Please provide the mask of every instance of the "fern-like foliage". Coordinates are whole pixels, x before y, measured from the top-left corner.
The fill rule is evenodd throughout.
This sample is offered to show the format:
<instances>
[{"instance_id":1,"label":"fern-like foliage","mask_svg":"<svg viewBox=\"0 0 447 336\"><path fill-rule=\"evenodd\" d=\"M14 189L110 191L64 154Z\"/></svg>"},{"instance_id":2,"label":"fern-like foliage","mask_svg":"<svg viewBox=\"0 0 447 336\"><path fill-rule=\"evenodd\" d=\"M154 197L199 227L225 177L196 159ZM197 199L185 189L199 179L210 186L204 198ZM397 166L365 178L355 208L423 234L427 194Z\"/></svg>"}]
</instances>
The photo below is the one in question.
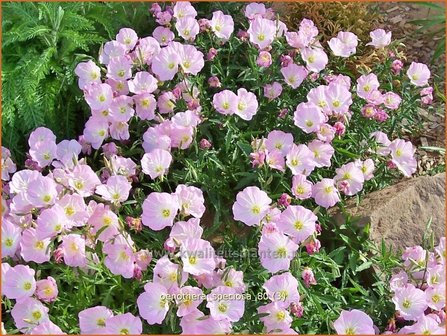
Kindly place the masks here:
<instances>
[{"instance_id":1,"label":"fern-like foliage","mask_svg":"<svg viewBox=\"0 0 447 336\"><path fill-rule=\"evenodd\" d=\"M45 125L53 130L59 139L73 137L81 132L87 115L87 109L82 97L82 93L77 86L74 69L78 63L88 58L96 58L102 42L113 39L120 28L128 26L139 29L132 22L138 22L143 34L148 15L148 5L143 3L121 4L117 3L67 2L36 3L28 2L2 2L2 52L3 56L2 89L2 144L9 148L17 161L23 161L27 146L26 140L30 132L37 127Z\"/></svg>"}]
</instances>

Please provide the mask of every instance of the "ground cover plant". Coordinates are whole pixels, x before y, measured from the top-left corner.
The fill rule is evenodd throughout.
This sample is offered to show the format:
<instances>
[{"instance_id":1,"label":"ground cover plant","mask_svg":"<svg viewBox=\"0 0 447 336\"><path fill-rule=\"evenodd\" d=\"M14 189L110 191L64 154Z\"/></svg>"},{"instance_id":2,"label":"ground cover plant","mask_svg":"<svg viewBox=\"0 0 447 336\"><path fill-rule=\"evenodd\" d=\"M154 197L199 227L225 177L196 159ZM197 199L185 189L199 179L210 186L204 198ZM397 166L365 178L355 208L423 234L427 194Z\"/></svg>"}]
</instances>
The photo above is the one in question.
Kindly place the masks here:
<instances>
[{"instance_id":1,"label":"ground cover plant","mask_svg":"<svg viewBox=\"0 0 447 336\"><path fill-rule=\"evenodd\" d=\"M58 141L53 131L46 127L35 128L28 139L29 149L23 170L7 148L2 147L2 322L7 333L54 334L228 333L345 334L405 333L443 334L445 321L445 237L436 242L429 236L419 245L397 253L383 244L379 247L368 239L368 226L359 229L351 217L341 226L333 224L328 209L337 207L343 212L346 200L386 186L416 172L415 147L403 138L402 121L414 122L417 107L433 103L430 68L420 63L404 64L399 57L402 46L392 40L392 32L373 30L368 41L358 39L354 33L342 31L325 41L312 21L304 18L297 27L287 27L270 7L257 3L243 4L232 16L221 10L201 14L187 1L170 5L154 3L148 8L154 28L149 35L139 37L131 27L119 28L114 39L103 44L98 58L78 63L74 69L77 83L91 112L79 138ZM358 49L373 49L378 61L370 68L354 67Z\"/></svg>"}]
</instances>

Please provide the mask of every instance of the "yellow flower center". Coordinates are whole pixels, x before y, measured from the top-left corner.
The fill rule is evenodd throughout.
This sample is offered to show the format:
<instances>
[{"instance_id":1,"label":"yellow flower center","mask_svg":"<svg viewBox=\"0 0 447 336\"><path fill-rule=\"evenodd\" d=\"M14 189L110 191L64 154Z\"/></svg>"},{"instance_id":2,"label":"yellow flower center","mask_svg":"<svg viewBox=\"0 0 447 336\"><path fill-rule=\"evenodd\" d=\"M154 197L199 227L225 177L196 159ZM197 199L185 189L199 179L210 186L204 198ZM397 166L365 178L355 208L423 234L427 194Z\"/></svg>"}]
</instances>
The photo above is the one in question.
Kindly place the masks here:
<instances>
[{"instance_id":1,"label":"yellow flower center","mask_svg":"<svg viewBox=\"0 0 447 336\"><path fill-rule=\"evenodd\" d=\"M286 315L284 311L280 311L276 313L276 318L278 322L282 322L285 319Z\"/></svg>"},{"instance_id":2,"label":"yellow flower center","mask_svg":"<svg viewBox=\"0 0 447 336\"><path fill-rule=\"evenodd\" d=\"M345 333L347 335L354 335L355 333L355 328L351 327L347 327L349 328L346 328Z\"/></svg>"},{"instance_id":3,"label":"yellow flower center","mask_svg":"<svg viewBox=\"0 0 447 336\"><path fill-rule=\"evenodd\" d=\"M263 41L265 40L265 35L263 34L259 34L258 36L258 40L262 42Z\"/></svg>"},{"instance_id":4,"label":"yellow flower center","mask_svg":"<svg viewBox=\"0 0 447 336\"><path fill-rule=\"evenodd\" d=\"M295 222L294 225L294 226L296 230L300 230L302 229L304 225L302 221L299 220Z\"/></svg>"},{"instance_id":5,"label":"yellow flower center","mask_svg":"<svg viewBox=\"0 0 447 336\"><path fill-rule=\"evenodd\" d=\"M228 287L233 287L233 285L232 281L228 280L224 282L224 285Z\"/></svg>"},{"instance_id":6,"label":"yellow flower center","mask_svg":"<svg viewBox=\"0 0 447 336\"><path fill-rule=\"evenodd\" d=\"M27 291L31 289L32 288L32 284L30 282L26 282L25 284L24 282L23 288L26 292Z\"/></svg>"},{"instance_id":7,"label":"yellow flower center","mask_svg":"<svg viewBox=\"0 0 447 336\"><path fill-rule=\"evenodd\" d=\"M224 102L222 105L222 106L224 109L228 109L230 106L231 105L227 102Z\"/></svg>"},{"instance_id":8,"label":"yellow flower center","mask_svg":"<svg viewBox=\"0 0 447 336\"><path fill-rule=\"evenodd\" d=\"M105 319L101 318L97 319L96 322L97 326L104 327L105 327Z\"/></svg>"},{"instance_id":9,"label":"yellow flower center","mask_svg":"<svg viewBox=\"0 0 447 336\"><path fill-rule=\"evenodd\" d=\"M130 331L128 330L130 329L124 328L120 330L120 334L124 335L128 335Z\"/></svg>"},{"instance_id":10,"label":"yellow flower center","mask_svg":"<svg viewBox=\"0 0 447 336\"><path fill-rule=\"evenodd\" d=\"M370 91L370 87L368 84L364 86L363 89L365 92L369 92Z\"/></svg>"},{"instance_id":11,"label":"yellow flower center","mask_svg":"<svg viewBox=\"0 0 447 336\"><path fill-rule=\"evenodd\" d=\"M281 247L279 248L278 248L276 252L277 254L277 258L286 258L287 254L287 249L285 247Z\"/></svg>"},{"instance_id":12,"label":"yellow flower center","mask_svg":"<svg viewBox=\"0 0 447 336\"><path fill-rule=\"evenodd\" d=\"M104 102L106 99L107 98L103 95L100 95L98 98L98 99L100 102Z\"/></svg>"},{"instance_id":13,"label":"yellow flower center","mask_svg":"<svg viewBox=\"0 0 447 336\"><path fill-rule=\"evenodd\" d=\"M312 55L308 57L308 61L309 63L313 63L315 61L315 57Z\"/></svg>"},{"instance_id":14,"label":"yellow flower center","mask_svg":"<svg viewBox=\"0 0 447 336\"><path fill-rule=\"evenodd\" d=\"M222 313L224 313L228 310L228 306L226 304L222 303L221 302L218 306L218 310Z\"/></svg>"},{"instance_id":15,"label":"yellow flower center","mask_svg":"<svg viewBox=\"0 0 447 336\"><path fill-rule=\"evenodd\" d=\"M42 199L43 201L43 202L47 203L51 201L52 197L49 195L44 195Z\"/></svg>"},{"instance_id":16,"label":"yellow flower center","mask_svg":"<svg viewBox=\"0 0 447 336\"><path fill-rule=\"evenodd\" d=\"M105 226L109 226L112 222L112 218L108 216L104 216L103 218L103 222Z\"/></svg>"},{"instance_id":17,"label":"yellow flower center","mask_svg":"<svg viewBox=\"0 0 447 336\"><path fill-rule=\"evenodd\" d=\"M72 216L75 212L74 208L71 206L67 206L65 209L65 214L68 216Z\"/></svg>"},{"instance_id":18,"label":"yellow flower center","mask_svg":"<svg viewBox=\"0 0 447 336\"><path fill-rule=\"evenodd\" d=\"M5 243L6 247L12 247L13 243L14 243L13 239L9 238L6 238Z\"/></svg>"},{"instance_id":19,"label":"yellow flower center","mask_svg":"<svg viewBox=\"0 0 447 336\"><path fill-rule=\"evenodd\" d=\"M168 64L168 68L172 70L175 66L175 63L172 63L172 62Z\"/></svg>"},{"instance_id":20,"label":"yellow flower center","mask_svg":"<svg viewBox=\"0 0 447 336\"><path fill-rule=\"evenodd\" d=\"M44 244L43 241L37 241L35 244L35 248L38 250L42 250L44 248Z\"/></svg>"},{"instance_id":21,"label":"yellow flower center","mask_svg":"<svg viewBox=\"0 0 447 336\"><path fill-rule=\"evenodd\" d=\"M117 75L120 77L123 77L125 75L125 71L123 70L119 70L121 71L118 71Z\"/></svg>"},{"instance_id":22,"label":"yellow flower center","mask_svg":"<svg viewBox=\"0 0 447 336\"><path fill-rule=\"evenodd\" d=\"M189 262L192 266L193 265L197 264L197 257L195 256L190 256L189 258Z\"/></svg>"},{"instance_id":23,"label":"yellow flower center","mask_svg":"<svg viewBox=\"0 0 447 336\"><path fill-rule=\"evenodd\" d=\"M45 154L44 152L43 158L46 160L50 160L51 158L50 154L47 152Z\"/></svg>"},{"instance_id":24,"label":"yellow flower center","mask_svg":"<svg viewBox=\"0 0 447 336\"><path fill-rule=\"evenodd\" d=\"M185 61L184 63L183 61L183 67L187 69L191 66L191 63L189 61Z\"/></svg>"},{"instance_id":25,"label":"yellow flower center","mask_svg":"<svg viewBox=\"0 0 447 336\"><path fill-rule=\"evenodd\" d=\"M252 213L256 215L260 214L261 210L259 206L257 205L256 205L252 207Z\"/></svg>"},{"instance_id":26,"label":"yellow flower center","mask_svg":"<svg viewBox=\"0 0 447 336\"><path fill-rule=\"evenodd\" d=\"M432 296L432 300L434 303L438 303L441 299L441 296L437 294L436 294Z\"/></svg>"},{"instance_id":27,"label":"yellow flower center","mask_svg":"<svg viewBox=\"0 0 447 336\"><path fill-rule=\"evenodd\" d=\"M334 101L333 102L333 106L337 108L338 107L339 107L341 103L339 102L341 101L336 100Z\"/></svg>"},{"instance_id":28,"label":"yellow flower center","mask_svg":"<svg viewBox=\"0 0 447 336\"><path fill-rule=\"evenodd\" d=\"M402 155L403 154L401 149L397 149L396 151L396 155L397 157L401 157Z\"/></svg>"},{"instance_id":29,"label":"yellow flower center","mask_svg":"<svg viewBox=\"0 0 447 336\"><path fill-rule=\"evenodd\" d=\"M162 211L162 215L164 218L168 218L169 217L171 212L170 211L169 209L163 209Z\"/></svg>"},{"instance_id":30,"label":"yellow flower center","mask_svg":"<svg viewBox=\"0 0 447 336\"><path fill-rule=\"evenodd\" d=\"M307 127L312 127L313 126L313 122L310 120L306 120L305 124L306 124Z\"/></svg>"},{"instance_id":31,"label":"yellow flower center","mask_svg":"<svg viewBox=\"0 0 447 336\"><path fill-rule=\"evenodd\" d=\"M33 312L32 313L32 317L35 318L33 319L37 321L41 319L42 315L43 314L39 311L37 310Z\"/></svg>"},{"instance_id":32,"label":"yellow flower center","mask_svg":"<svg viewBox=\"0 0 447 336\"><path fill-rule=\"evenodd\" d=\"M324 192L328 194L332 193L333 192L333 188L332 186L328 186L324 188Z\"/></svg>"},{"instance_id":33,"label":"yellow flower center","mask_svg":"<svg viewBox=\"0 0 447 336\"><path fill-rule=\"evenodd\" d=\"M298 193L299 195L304 193L304 189L303 186L298 186L295 191L297 195Z\"/></svg>"},{"instance_id":34,"label":"yellow flower center","mask_svg":"<svg viewBox=\"0 0 447 336\"><path fill-rule=\"evenodd\" d=\"M404 300L402 304L403 307L407 309L410 308L411 304L411 303L408 299L404 299Z\"/></svg>"},{"instance_id":35,"label":"yellow flower center","mask_svg":"<svg viewBox=\"0 0 447 336\"><path fill-rule=\"evenodd\" d=\"M347 180L352 178L351 174L348 172L346 172L345 174L344 172L343 179Z\"/></svg>"},{"instance_id":36,"label":"yellow flower center","mask_svg":"<svg viewBox=\"0 0 447 336\"><path fill-rule=\"evenodd\" d=\"M149 107L150 105L150 100L148 99L143 99L141 103L142 106L145 107Z\"/></svg>"},{"instance_id":37,"label":"yellow flower center","mask_svg":"<svg viewBox=\"0 0 447 336\"><path fill-rule=\"evenodd\" d=\"M100 130L98 133L98 134L100 137L104 137L106 133L106 131L104 130Z\"/></svg>"}]
</instances>

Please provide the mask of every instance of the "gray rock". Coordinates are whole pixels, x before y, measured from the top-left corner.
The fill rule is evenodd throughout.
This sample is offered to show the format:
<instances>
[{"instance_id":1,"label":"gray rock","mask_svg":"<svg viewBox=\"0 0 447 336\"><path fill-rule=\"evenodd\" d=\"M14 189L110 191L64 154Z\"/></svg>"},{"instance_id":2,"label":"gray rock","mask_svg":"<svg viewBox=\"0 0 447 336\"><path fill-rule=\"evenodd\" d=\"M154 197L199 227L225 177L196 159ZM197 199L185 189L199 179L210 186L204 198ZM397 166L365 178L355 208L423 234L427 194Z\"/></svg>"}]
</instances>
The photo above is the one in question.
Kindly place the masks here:
<instances>
[{"instance_id":1,"label":"gray rock","mask_svg":"<svg viewBox=\"0 0 447 336\"><path fill-rule=\"evenodd\" d=\"M358 219L357 225L362 226L370 223L370 238L380 244L383 238L386 244L396 251L409 246L420 245L428 223L431 218L431 229L434 233L436 245L440 237L445 236L446 215L445 208L445 200L446 180L445 173L432 176L424 176L408 179L379 191L373 192L365 196L357 207L353 198L347 202L347 212ZM337 225L344 223L346 219L342 213L336 212L333 217Z\"/></svg>"}]
</instances>

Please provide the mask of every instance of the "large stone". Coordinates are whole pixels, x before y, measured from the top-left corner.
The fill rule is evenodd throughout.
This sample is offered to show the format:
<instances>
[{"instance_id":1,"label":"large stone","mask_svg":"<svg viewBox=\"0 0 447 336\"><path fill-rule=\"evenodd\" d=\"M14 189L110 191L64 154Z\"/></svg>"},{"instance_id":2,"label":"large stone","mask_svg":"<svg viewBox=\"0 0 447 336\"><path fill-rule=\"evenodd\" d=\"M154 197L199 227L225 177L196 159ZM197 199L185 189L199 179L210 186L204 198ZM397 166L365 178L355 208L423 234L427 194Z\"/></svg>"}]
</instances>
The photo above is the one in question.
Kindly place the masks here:
<instances>
[{"instance_id":1,"label":"large stone","mask_svg":"<svg viewBox=\"0 0 447 336\"><path fill-rule=\"evenodd\" d=\"M399 183L381 190L366 195L357 207L354 198L347 202L347 212L359 220L357 224L361 226L371 223L370 238L379 244L384 239L386 244L396 250L403 249L407 247L421 244L427 224L431 220L431 227L437 243L440 237L445 236L445 225L446 221L445 208L445 192L446 186L445 173L432 176L423 176L405 180ZM335 222L340 225L345 222L345 216L338 212L334 216Z\"/></svg>"}]
</instances>

